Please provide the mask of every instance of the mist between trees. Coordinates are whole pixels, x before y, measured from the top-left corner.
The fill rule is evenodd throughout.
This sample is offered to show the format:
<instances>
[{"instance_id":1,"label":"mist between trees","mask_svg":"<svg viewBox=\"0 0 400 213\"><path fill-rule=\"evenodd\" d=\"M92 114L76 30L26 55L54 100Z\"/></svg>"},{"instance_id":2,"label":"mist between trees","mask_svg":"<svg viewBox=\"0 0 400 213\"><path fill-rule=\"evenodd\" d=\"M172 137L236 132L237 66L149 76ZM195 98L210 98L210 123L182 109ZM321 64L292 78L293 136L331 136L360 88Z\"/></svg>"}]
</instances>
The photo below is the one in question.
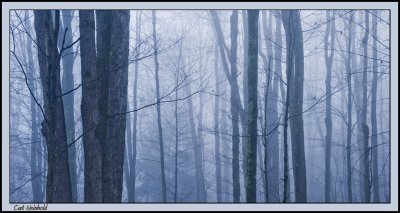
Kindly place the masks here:
<instances>
[{"instance_id":1,"label":"mist between trees","mask_svg":"<svg viewBox=\"0 0 400 213\"><path fill-rule=\"evenodd\" d=\"M390 131L389 127L390 29L389 11L383 10L106 10L10 10L10 202L158 202L258 202L262 203L319 202L345 203L360 202L390 202Z\"/></svg>"}]
</instances>

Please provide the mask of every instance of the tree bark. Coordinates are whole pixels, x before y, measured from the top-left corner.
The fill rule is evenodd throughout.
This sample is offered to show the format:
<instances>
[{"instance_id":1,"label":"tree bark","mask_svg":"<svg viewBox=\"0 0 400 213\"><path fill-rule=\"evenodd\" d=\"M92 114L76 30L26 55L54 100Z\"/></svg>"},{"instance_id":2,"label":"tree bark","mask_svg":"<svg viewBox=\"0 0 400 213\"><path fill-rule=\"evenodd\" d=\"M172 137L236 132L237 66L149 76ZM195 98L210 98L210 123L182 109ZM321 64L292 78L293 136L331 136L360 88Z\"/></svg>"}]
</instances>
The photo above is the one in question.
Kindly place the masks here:
<instances>
[{"instance_id":1,"label":"tree bark","mask_svg":"<svg viewBox=\"0 0 400 213\"><path fill-rule=\"evenodd\" d=\"M247 181L245 182L246 186L246 201L249 203L256 203L256 182L257 160L257 116L258 112L257 107L257 92L258 70L258 22L259 10L248 10L248 20L249 42L248 55L249 59L248 70L248 85L249 89L248 108L248 137L249 135L247 154L247 170L246 177Z\"/></svg>"},{"instance_id":2,"label":"tree bark","mask_svg":"<svg viewBox=\"0 0 400 213\"><path fill-rule=\"evenodd\" d=\"M34 23L36 32L37 44L39 49L38 54L40 75L43 91L44 107L45 115L41 131L46 140L48 155L48 170L47 181L46 198L47 202L72 202L70 175L68 164L68 158L67 141L64 112L63 101L61 97L60 66L60 56L57 47L57 40L58 36L60 12L47 10L34 10L34 16L35 18Z\"/></svg>"},{"instance_id":3,"label":"tree bark","mask_svg":"<svg viewBox=\"0 0 400 213\"><path fill-rule=\"evenodd\" d=\"M102 202L102 185L101 181L102 177L102 148L100 139L96 136L95 131L90 131L99 121L99 116L98 105L99 99L98 86L96 80L99 76L96 66L95 28L94 10L79 10L79 29L82 36L80 42L81 72L82 82L90 82L85 84L82 88L82 101L81 106L82 124L83 132L89 132L83 136L84 156L85 161L84 180L84 202Z\"/></svg>"},{"instance_id":4,"label":"tree bark","mask_svg":"<svg viewBox=\"0 0 400 213\"><path fill-rule=\"evenodd\" d=\"M289 107L292 150L292 159L294 170L295 194L296 202L307 202L306 168L305 160L304 139L304 131L302 113L303 115L303 92L304 70L304 55L302 31L300 19L300 12L297 10L286 11L288 10L282 10L282 17L288 44L288 39L291 40L293 49L288 51L287 54L293 54L294 69L291 70L293 77L292 81L287 82L292 86L290 93L292 98L287 100L291 103ZM292 63L291 61L287 61L287 63Z\"/></svg>"},{"instance_id":5,"label":"tree bark","mask_svg":"<svg viewBox=\"0 0 400 213\"><path fill-rule=\"evenodd\" d=\"M68 48L63 52L62 59L62 69L63 73L62 80L62 92L64 93L69 91L74 88L74 78L73 73L74 57L73 48ZM75 136L74 105L74 93L72 92L63 96L64 109L66 126L67 140L68 145L73 142ZM73 41L72 29L71 24L73 16L73 10L62 10L62 17L63 27L59 29L61 33L58 38L65 38L64 44L61 42L58 44L66 46L72 43ZM76 152L75 143L68 148L68 154L71 184L72 198L72 202L77 202L77 184L76 161ZM60 47L60 49L64 47Z\"/></svg>"},{"instance_id":6,"label":"tree bark","mask_svg":"<svg viewBox=\"0 0 400 213\"><path fill-rule=\"evenodd\" d=\"M127 96L128 74L129 39L129 30L130 10L119 10L111 12L112 20L111 24L110 72L113 72L109 76L109 85L107 105L107 131L106 140L103 147L103 184L102 188L103 192L103 202L121 202L122 194L123 172L123 164L125 145L126 115L120 116L121 113L125 113L127 109Z\"/></svg>"}]
</instances>

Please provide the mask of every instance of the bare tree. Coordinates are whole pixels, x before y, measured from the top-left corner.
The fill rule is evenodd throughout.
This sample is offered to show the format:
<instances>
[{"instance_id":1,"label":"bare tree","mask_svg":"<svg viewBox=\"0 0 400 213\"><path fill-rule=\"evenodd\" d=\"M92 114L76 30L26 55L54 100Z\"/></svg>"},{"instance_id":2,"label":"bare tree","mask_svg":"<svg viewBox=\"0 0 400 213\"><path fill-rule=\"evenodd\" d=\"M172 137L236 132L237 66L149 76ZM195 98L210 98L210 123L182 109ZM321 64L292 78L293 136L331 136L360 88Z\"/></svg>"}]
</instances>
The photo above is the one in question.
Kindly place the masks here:
<instances>
[{"instance_id":1,"label":"bare tree","mask_svg":"<svg viewBox=\"0 0 400 213\"><path fill-rule=\"evenodd\" d=\"M354 35L352 34L353 28L353 20L354 12L350 10L348 25L349 32L348 30L347 52L346 66L347 76L347 96L348 94L347 103L347 144L346 148L347 170L347 198L349 202L352 202L352 177L351 156L351 146L352 124L352 79L351 81L352 72L351 63L352 59L351 55L352 41L351 37Z\"/></svg>"},{"instance_id":2,"label":"bare tree","mask_svg":"<svg viewBox=\"0 0 400 213\"><path fill-rule=\"evenodd\" d=\"M74 85L73 67L75 56L74 58L73 48L69 48L64 51L62 58L62 69L63 73L62 80L62 92L65 93L73 89ZM67 143L69 144L73 142L75 135L74 107L74 94L73 92L63 95L64 110L65 116L66 127L67 137ZM70 10L62 10L62 26L59 31L60 32L59 37L59 46L64 41L68 43L72 42L73 39L71 22L72 22L73 15L74 11ZM75 145L70 146L68 151L68 155L70 171L72 197L72 201L75 202L77 201L77 189L76 156L76 150ZM62 47L59 48L61 51Z\"/></svg>"},{"instance_id":3,"label":"bare tree","mask_svg":"<svg viewBox=\"0 0 400 213\"><path fill-rule=\"evenodd\" d=\"M36 32L37 44L39 49L38 55L40 74L43 89L44 109L44 119L41 131L46 140L48 156L48 170L47 181L46 198L47 202L72 202L71 186L68 160L67 141L64 112L63 101L61 97L60 66L60 54L57 48L57 42L59 27L60 11L40 10L34 10L35 19L34 23ZM62 46L61 53L64 49L64 43Z\"/></svg>"},{"instance_id":4,"label":"bare tree","mask_svg":"<svg viewBox=\"0 0 400 213\"><path fill-rule=\"evenodd\" d=\"M161 113L160 98L159 77L159 64L157 54L157 43L156 22L156 11L152 9L152 16L153 32L154 48L155 76L156 83L157 113L157 117L158 131L160 150L161 173L162 191L162 196L163 202L167 202L166 191L166 180L165 176L164 155L164 146L162 129L161 118Z\"/></svg>"},{"instance_id":5,"label":"bare tree","mask_svg":"<svg viewBox=\"0 0 400 213\"><path fill-rule=\"evenodd\" d=\"M99 99L98 89L99 85L95 81L99 76L96 66L95 26L94 10L79 10L79 26L80 34L82 35L80 43L81 70L82 82L92 82L85 84L82 88L82 99L81 108L83 132L87 132L98 123L99 119L98 105ZM85 160L84 183L84 202L102 202L102 154L101 140L96 135L94 130L83 136L84 156Z\"/></svg>"},{"instance_id":6,"label":"bare tree","mask_svg":"<svg viewBox=\"0 0 400 213\"><path fill-rule=\"evenodd\" d=\"M259 10L248 10L248 25L249 37L248 58L249 56L248 65L248 84L249 88L248 111L248 135L249 135L247 155L246 188L246 201L256 203L256 182L257 160L257 112L258 114L257 105L257 92L258 70L258 24Z\"/></svg>"},{"instance_id":7,"label":"bare tree","mask_svg":"<svg viewBox=\"0 0 400 213\"><path fill-rule=\"evenodd\" d=\"M379 189L378 162L378 150L377 143L378 139L377 132L377 118L376 111L377 111L376 107L377 103L378 75L378 64L377 60L378 56L377 41L378 37L377 30L377 17L378 15L377 10L372 10L372 32L373 42L372 51L373 63L372 68L373 76L371 90L372 95L371 100L371 138L372 160L372 173L373 195L374 195L373 200L375 202L380 202Z\"/></svg>"},{"instance_id":8,"label":"bare tree","mask_svg":"<svg viewBox=\"0 0 400 213\"><path fill-rule=\"evenodd\" d=\"M331 11L327 10L326 13L326 19L327 23L326 30L324 38L324 48L325 62L327 70L326 81L325 79L326 87L326 115L325 119L326 131L325 142L326 140L325 153L325 202L330 202L331 186L331 155L332 133L332 94L331 89L332 69L332 65L334 54L335 32L336 34L335 23L335 14L333 10L331 15ZM330 41L328 40L330 36Z\"/></svg>"},{"instance_id":9,"label":"bare tree","mask_svg":"<svg viewBox=\"0 0 400 213\"><path fill-rule=\"evenodd\" d=\"M362 41L363 49L364 53L363 64L363 78L362 83L363 87L363 91L362 95L363 99L363 105L361 115L361 119L363 134L363 146L362 157L364 164L364 171L361 171L363 175L364 183L363 187L364 189L364 196L365 202L370 202L370 182L369 177L370 179L369 152L369 128L367 122L367 107L368 109L367 101L368 103L367 96L367 91L368 87L367 83L368 51L367 47L368 43L369 31L369 14L367 10L365 12L365 32Z\"/></svg>"},{"instance_id":10,"label":"bare tree","mask_svg":"<svg viewBox=\"0 0 400 213\"><path fill-rule=\"evenodd\" d=\"M31 123L31 155L30 157L31 171L33 202L42 202L44 197L42 193L43 184L41 180L42 179L36 176L43 170L42 165L41 146L41 142L39 126L39 119L40 119L38 115L40 110L36 104L34 96L31 96L30 101ZM25 10L25 27L27 31L26 34L26 53L28 61L29 67L27 74L28 83L31 90L36 92L37 88L35 78L35 65L33 57L32 45L32 41L29 37L32 32L32 27L30 22L28 10Z\"/></svg>"},{"instance_id":11,"label":"bare tree","mask_svg":"<svg viewBox=\"0 0 400 213\"><path fill-rule=\"evenodd\" d=\"M221 202L222 201L221 180L221 167L220 146L220 128L219 121L220 117L219 110L220 112L219 101L219 96L221 92L220 85L219 59L218 54L218 46L217 41L216 39L215 50L215 58L214 62L215 72L215 82L216 86L214 102L215 102L214 111L214 130L215 146L215 150L216 172L216 184L217 202Z\"/></svg>"},{"instance_id":12,"label":"bare tree","mask_svg":"<svg viewBox=\"0 0 400 213\"><path fill-rule=\"evenodd\" d=\"M292 103L289 105L290 123L292 150L292 159L294 170L295 196L296 202L307 202L306 166L305 161L304 138L303 113L303 92L304 70L304 57L303 42L302 29L300 19L300 12L297 10L281 10L282 18L286 36L286 43L289 48L286 54L293 55L286 63L294 63L289 67L292 69L288 72L292 72L293 79L287 83L291 86L290 90L291 98L286 100Z\"/></svg>"},{"instance_id":13,"label":"bare tree","mask_svg":"<svg viewBox=\"0 0 400 213\"><path fill-rule=\"evenodd\" d=\"M237 55L238 19L238 11L234 10L230 18L231 28L231 49L229 52L223 50L227 49L225 43L222 31L218 17L217 13L214 11L210 11L211 16L215 31L217 35L220 53L223 64L223 69L230 85L230 97L231 109L230 109L232 117L232 167L233 189L233 194L234 202L240 202L240 183L239 178L240 174L239 167L239 146L240 142L239 123L239 116L241 116L241 120L243 120L243 116L241 103L239 89L237 81ZM230 63L230 70L227 62L227 58L229 59ZM228 56L228 57L225 56L225 52Z\"/></svg>"}]
</instances>

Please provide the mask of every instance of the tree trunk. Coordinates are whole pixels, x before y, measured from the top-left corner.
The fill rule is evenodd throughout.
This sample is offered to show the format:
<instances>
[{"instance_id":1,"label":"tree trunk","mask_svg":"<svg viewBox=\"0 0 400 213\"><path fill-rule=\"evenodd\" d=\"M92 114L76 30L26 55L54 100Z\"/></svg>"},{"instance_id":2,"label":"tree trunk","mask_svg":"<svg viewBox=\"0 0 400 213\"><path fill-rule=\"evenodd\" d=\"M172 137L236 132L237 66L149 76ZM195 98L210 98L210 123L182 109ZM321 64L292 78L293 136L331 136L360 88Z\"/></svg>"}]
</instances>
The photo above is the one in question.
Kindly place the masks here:
<instances>
[{"instance_id":1,"label":"tree trunk","mask_svg":"<svg viewBox=\"0 0 400 213\"><path fill-rule=\"evenodd\" d=\"M278 93L280 81L280 77L276 74L277 70L272 71L272 68L278 66L274 64L279 64L278 67L280 69L280 60L272 60L273 55L278 53L273 54L272 39L272 20L273 12L269 10L268 26L266 34L267 42L266 40L267 50L271 50L268 55L271 75L271 81L273 78L273 85L271 85L271 94L272 98L268 102L270 106L268 107L270 110L270 124L267 128L268 133L272 135L270 137L269 148L269 152L268 171L270 171L268 175L269 184L268 188L269 200L271 202L279 202L279 144L279 133L277 125L279 125L278 108L279 93Z\"/></svg>"},{"instance_id":2,"label":"tree trunk","mask_svg":"<svg viewBox=\"0 0 400 213\"><path fill-rule=\"evenodd\" d=\"M237 62L237 52L238 22L238 12L234 10L231 16L230 22L231 24L231 48L230 52L227 52L228 58L230 62L231 67L231 71L229 71L227 60L225 56L225 51L224 51L226 47L223 36L217 13L214 11L210 11L210 13L218 39L218 41L221 57L223 64L224 71L230 85L230 98L231 108L230 108L232 119L231 118L232 126L232 172L233 192L233 196L234 202L240 202L240 180L239 157L239 146L240 142L239 123L239 115L241 116L241 120L244 120L243 116L241 103L239 90L237 80L237 76L238 74L236 62Z\"/></svg>"},{"instance_id":3,"label":"tree trunk","mask_svg":"<svg viewBox=\"0 0 400 213\"><path fill-rule=\"evenodd\" d=\"M44 201L40 198L42 197L40 188L41 186L41 179L37 176L41 171L40 167L41 156L37 154L41 153L41 142L38 121L39 119L37 115L38 111L37 106L33 97L30 98L31 120L31 157L30 155L31 174L32 194L33 202L40 202ZM27 45L26 49L28 61L30 68L27 73L28 83L32 91L36 91L36 85L34 80L35 78L35 66L33 57L32 46L32 42L27 33L26 37ZM32 34L32 29L31 24L29 20L29 13L27 9L25 12L25 26L28 34Z\"/></svg>"},{"instance_id":4,"label":"tree trunk","mask_svg":"<svg viewBox=\"0 0 400 213\"><path fill-rule=\"evenodd\" d=\"M214 115L214 130L215 146L215 150L216 172L216 184L217 202L222 202L221 183L221 168L220 147L220 137L219 118L220 120L219 111L219 95L221 94L220 85L220 81L219 66L218 47L216 42L215 51L215 57L214 61L215 73L215 80L216 86L214 102L215 102Z\"/></svg>"},{"instance_id":5,"label":"tree trunk","mask_svg":"<svg viewBox=\"0 0 400 213\"><path fill-rule=\"evenodd\" d=\"M175 93L175 113L174 111L175 117L175 167L174 186L174 200L175 204L177 202L178 186L178 157L179 135L178 108L178 91L176 88ZM175 86L178 87L179 76L179 72L177 69L176 73L175 82Z\"/></svg>"},{"instance_id":6,"label":"tree trunk","mask_svg":"<svg viewBox=\"0 0 400 213\"><path fill-rule=\"evenodd\" d=\"M363 78L362 82L363 88L363 103L361 119L362 126L363 132L363 148L362 157L364 164L364 171L362 171L363 175L364 183L363 187L364 189L364 196L365 202L370 203L370 184L369 175L370 177L369 168L369 144L368 146L369 140L369 128L367 122L367 110L368 106L367 104L368 100L367 95L367 83L368 55L368 51L367 47L368 43L369 27L369 14L367 10L365 12L365 33L362 40L363 48L364 52L363 65Z\"/></svg>"},{"instance_id":7,"label":"tree trunk","mask_svg":"<svg viewBox=\"0 0 400 213\"><path fill-rule=\"evenodd\" d=\"M103 147L103 202L121 202L122 195L123 173L123 163L125 144L126 117L124 114L120 117L121 113L125 113L127 109L127 95L128 73L129 39L129 30L130 10L119 10L117 11L112 11L112 25L111 30L110 67L109 84L107 107L107 114L108 116L106 141Z\"/></svg>"},{"instance_id":8,"label":"tree trunk","mask_svg":"<svg viewBox=\"0 0 400 213\"><path fill-rule=\"evenodd\" d=\"M156 11L152 9L152 18L153 30L154 52L155 71L156 85L157 107L157 117L158 131L160 150L161 173L162 197L163 202L167 202L166 191L166 179L165 175L164 156L164 146L162 130L161 117L160 95L159 80L159 66L157 54L158 48L157 49L157 44L156 21Z\"/></svg>"},{"instance_id":9,"label":"tree trunk","mask_svg":"<svg viewBox=\"0 0 400 213\"><path fill-rule=\"evenodd\" d=\"M198 138L196 134L196 128L194 118L193 105L192 96L187 99L188 103L189 115L191 132L193 152L194 152L195 170L196 184L197 200L200 202L206 202L206 200L204 178L203 170L201 164L202 159L201 152L201 147L198 141ZM188 96L191 94L191 86L189 83L186 87L185 91ZM190 78L189 81L190 83Z\"/></svg>"},{"instance_id":10,"label":"tree trunk","mask_svg":"<svg viewBox=\"0 0 400 213\"><path fill-rule=\"evenodd\" d=\"M70 175L68 164L68 158L67 141L64 112L63 101L61 97L60 66L60 56L57 47L57 41L59 26L60 11L36 10L34 11L35 21L34 19L38 49L38 55L41 83L42 81L44 107L45 115L41 131L46 140L48 155L48 168L46 196L48 202L72 202Z\"/></svg>"},{"instance_id":11,"label":"tree trunk","mask_svg":"<svg viewBox=\"0 0 400 213\"><path fill-rule=\"evenodd\" d=\"M282 17L285 29L287 39L291 40L293 49L289 49L288 54L293 54L294 69L291 70L293 77L292 81L288 82L292 87L290 93L292 93L291 98L287 100L291 103L289 108L290 118L290 124L292 148L292 159L294 170L295 194L296 202L307 202L306 172L304 141L304 131L302 113L303 115L303 92L304 70L304 55L303 44L302 29L300 19L300 12L297 10L286 11L288 10L282 10ZM291 63L289 60L287 63Z\"/></svg>"},{"instance_id":12,"label":"tree trunk","mask_svg":"<svg viewBox=\"0 0 400 213\"><path fill-rule=\"evenodd\" d=\"M62 80L62 92L65 93L73 89L74 87L74 78L73 73L74 57L73 48L69 48L64 51L62 57L62 69L63 73ZM74 94L75 93L71 92L63 96L64 109L66 126L67 140L68 145L73 142L75 135L74 110ZM63 40L58 44L66 46L72 43L73 41L72 29L71 24L73 16L73 10L62 10L62 17L63 27L60 27L59 33L59 38ZM68 147L68 154L70 174L71 184L72 198L72 202L77 202L77 184L76 161L76 151L75 144ZM63 47L60 46L60 51ZM64 40L64 44L62 43Z\"/></svg>"},{"instance_id":13,"label":"tree trunk","mask_svg":"<svg viewBox=\"0 0 400 213\"><path fill-rule=\"evenodd\" d=\"M274 11L275 25L274 58L275 59L274 68L275 75L274 76L274 92L276 95L277 100L281 100L285 104L285 96L286 98L282 74L281 60L282 56L282 32L281 34L282 23L279 11ZM279 171L280 171L279 167L280 163L279 152L279 141L277 143L278 151L276 152L277 158L277 162L272 164L277 165L277 179L278 183L275 187L275 189L271 195L271 201L280 202L280 189L279 185L280 179ZM278 99L278 83L279 81L280 93L280 99ZM282 104L282 115L285 111L285 106L286 105ZM274 182L272 177L272 182ZM279 131L278 134L279 135Z\"/></svg>"},{"instance_id":14,"label":"tree trunk","mask_svg":"<svg viewBox=\"0 0 400 213\"><path fill-rule=\"evenodd\" d=\"M372 130L371 135L372 159L372 172L373 196L374 194L373 201L376 202L380 202L379 189L378 163L378 150L377 143L378 139L377 132L377 114L376 116L377 101L378 73L377 75L378 69L378 64L377 60L378 56L377 47L377 41L378 37L377 30L377 10L372 10L372 27L373 45L372 49L373 49L372 55L373 61L373 67L372 65L373 76L371 90L372 95L371 104L371 126Z\"/></svg>"},{"instance_id":15,"label":"tree trunk","mask_svg":"<svg viewBox=\"0 0 400 213\"><path fill-rule=\"evenodd\" d=\"M128 144L129 162L129 178L128 176L129 181L128 193L128 202L135 202L136 200L135 192L136 184L136 164L137 142L137 111L133 111L133 118L132 127L133 127L131 140L128 140L127 144ZM134 53L136 58L135 57L134 70L133 95L133 109L137 109L137 99L138 77L139 63L138 59L141 51L140 45L141 41L141 15L142 15L141 11L137 11L136 18L136 41L135 48L136 52ZM130 120L130 116L129 117Z\"/></svg>"},{"instance_id":16,"label":"tree trunk","mask_svg":"<svg viewBox=\"0 0 400 213\"><path fill-rule=\"evenodd\" d=\"M248 71L247 73L248 65L248 50L249 40L248 21L248 17L247 10L242 10L243 32L243 48L244 52L243 61L243 112L242 128L242 132L247 135L248 129L248 113L247 115L248 107L248 102L247 104L248 96ZM248 137L242 137L242 154L243 158L242 167L243 174L245 179L247 168L247 164L246 157L247 155Z\"/></svg>"},{"instance_id":17,"label":"tree trunk","mask_svg":"<svg viewBox=\"0 0 400 213\"><path fill-rule=\"evenodd\" d=\"M326 27L326 30L324 38L324 48L325 62L327 70L326 81L325 79L326 87L326 115L325 119L326 131L325 139L326 143L325 148L325 202L331 202L330 198L331 190L331 155L332 133L332 102L331 82L332 70L332 65L334 53L335 29L335 16L333 11L332 14L332 18L330 12L328 9L326 12L326 20L328 23ZM329 36L330 38L330 44L329 41Z\"/></svg>"},{"instance_id":18,"label":"tree trunk","mask_svg":"<svg viewBox=\"0 0 400 213\"><path fill-rule=\"evenodd\" d=\"M347 192L348 202L352 203L352 179L351 150L351 146L352 124L352 86L351 75L352 77L351 71L352 73L351 64L352 59L351 57L352 39L350 38L354 35L352 34L353 28L352 24L353 20L354 12L350 12L350 18L348 23L349 27L348 26L349 31L348 38L348 45L347 52L348 52L346 61L347 81L347 93L348 97L347 102L347 141L346 153L347 163Z\"/></svg>"},{"instance_id":19,"label":"tree trunk","mask_svg":"<svg viewBox=\"0 0 400 213\"><path fill-rule=\"evenodd\" d=\"M99 121L98 103L99 99L98 86L96 80L99 76L98 70L96 70L96 58L95 35L95 25L94 10L79 10L79 29L82 36L80 42L81 72L82 82L86 84L82 87L82 101L81 106L82 124L83 132L89 132L83 136L84 156L85 167L84 174L84 202L102 202L102 162L101 164L102 152L101 141L96 135L95 131L91 131L91 128L95 127Z\"/></svg>"},{"instance_id":20,"label":"tree trunk","mask_svg":"<svg viewBox=\"0 0 400 213\"><path fill-rule=\"evenodd\" d=\"M257 107L257 92L258 70L258 22L259 10L248 10L248 21L249 41L248 56L249 60L248 69L248 85L249 89L248 110L248 134L249 138L248 142L247 165L246 177L247 181L245 182L246 186L246 201L249 203L256 203L256 182L257 160L257 116L258 112Z\"/></svg>"}]
</instances>

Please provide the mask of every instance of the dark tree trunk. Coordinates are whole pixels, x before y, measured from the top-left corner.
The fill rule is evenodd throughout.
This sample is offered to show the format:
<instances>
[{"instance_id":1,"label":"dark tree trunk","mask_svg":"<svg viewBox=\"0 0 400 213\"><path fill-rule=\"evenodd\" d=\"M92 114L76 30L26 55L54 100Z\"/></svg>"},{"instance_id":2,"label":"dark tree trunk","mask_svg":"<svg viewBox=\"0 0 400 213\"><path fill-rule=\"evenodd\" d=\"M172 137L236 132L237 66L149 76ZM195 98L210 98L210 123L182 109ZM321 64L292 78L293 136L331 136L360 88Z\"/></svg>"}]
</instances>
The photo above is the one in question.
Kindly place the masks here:
<instances>
[{"instance_id":1,"label":"dark tree trunk","mask_svg":"<svg viewBox=\"0 0 400 213\"><path fill-rule=\"evenodd\" d=\"M303 44L302 29L300 19L300 12L297 10L282 10L282 17L288 44L288 39L291 40L293 49L288 49L287 54L293 54L293 59L294 66L291 71L293 75L293 79L287 83L292 87L289 92L291 93L291 99L286 100L291 103L289 108L292 149L292 159L294 172L295 194L296 202L307 202L306 170L305 158L304 141L303 112L303 92L304 70L304 55ZM292 63L292 61L287 61L287 63Z\"/></svg>"},{"instance_id":2,"label":"dark tree trunk","mask_svg":"<svg viewBox=\"0 0 400 213\"><path fill-rule=\"evenodd\" d=\"M34 10L35 19L34 23L36 32L37 44L39 49L38 53L40 76L42 84L45 115L41 131L46 140L48 155L48 169L46 194L47 202L72 202L70 175L68 164L68 158L67 141L63 103L60 78L60 56L57 47L57 40L58 36L60 12L47 10Z\"/></svg>"},{"instance_id":3,"label":"dark tree trunk","mask_svg":"<svg viewBox=\"0 0 400 213\"><path fill-rule=\"evenodd\" d=\"M248 55L249 59L248 70L248 85L249 89L248 110L248 134L249 138L248 143L247 163L246 180L246 201L252 203L256 203L256 182L257 160L257 116L258 112L257 107L257 92L258 70L258 24L259 10L248 10L248 22L249 40Z\"/></svg>"},{"instance_id":4,"label":"dark tree trunk","mask_svg":"<svg viewBox=\"0 0 400 213\"><path fill-rule=\"evenodd\" d=\"M120 114L126 112L127 108L127 95L128 73L129 39L129 27L130 11L128 10L111 11L111 27L110 56L110 72L113 72L109 76L109 86L107 103L107 128L106 139L103 145L103 180L102 184L103 198L103 202L121 202L122 194L123 172L123 163L125 144L126 116Z\"/></svg>"},{"instance_id":5,"label":"dark tree trunk","mask_svg":"<svg viewBox=\"0 0 400 213\"><path fill-rule=\"evenodd\" d=\"M74 66L74 55L73 48L68 48L63 52L62 59L62 69L63 73L62 80L62 92L65 93L73 89L74 87L73 64ZM73 142L75 134L74 113L74 94L75 93L71 92L63 96L64 109L66 126L67 140L68 145ZM62 10L62 17L63 27L60 27L60 33L59 38L62 38L61 42L58 43L65 46L70 45L73 41L72 29L71 24L73 16L73 10ZM68 154L70 174L71 184L72 198L72 202L77 202L77 184L76 161L76 151L75 144L68 147ZM64 39L64 45L62 42ZM60 49L64 48L60 46Z\"/></svg>"},{"instance_id":6,"label":"dark tree trunk","mask_svg":"<svg viewBox=\"0 0 400 213\"><path fill-rule=\"evenodd\" d=\"M83 132L89 132L83 136L84 156L85 161L84 180L84 202L102 202L102 154L101 141L91 129L95 127L99 121L98 103L99 99L98 88L96 81L98 77L98 70L96 70L96 58L95 35L95 27L94 10L79 10L79 29L82 36L80 42L81 72L82 83L85 83L82 89L82 96L81 111Z\"/></svg>"}]
</instances>

